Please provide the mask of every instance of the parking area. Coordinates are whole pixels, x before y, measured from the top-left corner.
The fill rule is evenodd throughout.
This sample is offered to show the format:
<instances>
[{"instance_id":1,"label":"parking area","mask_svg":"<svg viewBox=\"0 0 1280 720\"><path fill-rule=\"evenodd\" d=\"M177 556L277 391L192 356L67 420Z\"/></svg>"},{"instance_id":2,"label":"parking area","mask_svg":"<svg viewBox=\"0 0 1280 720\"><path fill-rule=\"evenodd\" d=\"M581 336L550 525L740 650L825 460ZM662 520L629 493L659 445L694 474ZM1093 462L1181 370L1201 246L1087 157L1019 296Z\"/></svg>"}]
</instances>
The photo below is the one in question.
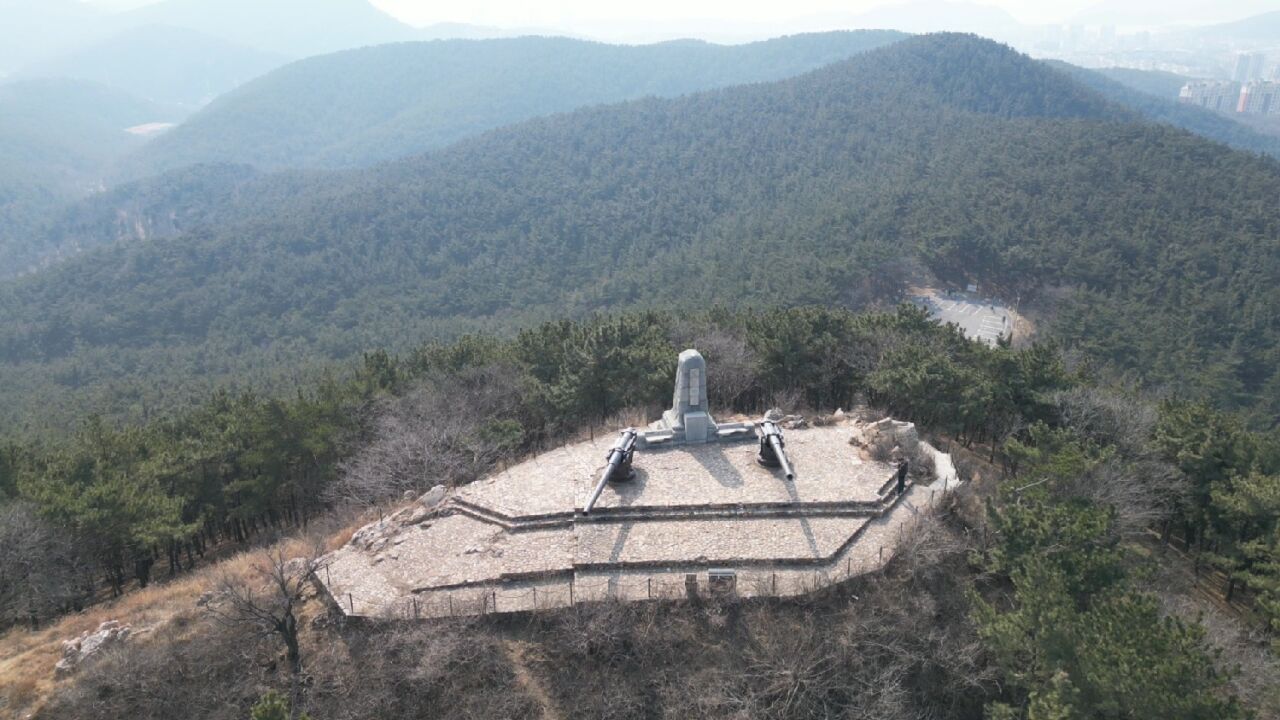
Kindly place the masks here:
<instances>
[{"instance_id":1,"label":"parking area","mask_svg":"<svg viewBox=\"0 0 1280 720\"><path fill-rule=\"evenodd\" d=\"M1000 336L1010 334L1012 314L1009 308L998 300L974 297L964 293L934 293L914 297L913 301L927 309L933 317L944 323L952 323L960 326L967 337L994 345Z\"/></svg>"}]
</instances>

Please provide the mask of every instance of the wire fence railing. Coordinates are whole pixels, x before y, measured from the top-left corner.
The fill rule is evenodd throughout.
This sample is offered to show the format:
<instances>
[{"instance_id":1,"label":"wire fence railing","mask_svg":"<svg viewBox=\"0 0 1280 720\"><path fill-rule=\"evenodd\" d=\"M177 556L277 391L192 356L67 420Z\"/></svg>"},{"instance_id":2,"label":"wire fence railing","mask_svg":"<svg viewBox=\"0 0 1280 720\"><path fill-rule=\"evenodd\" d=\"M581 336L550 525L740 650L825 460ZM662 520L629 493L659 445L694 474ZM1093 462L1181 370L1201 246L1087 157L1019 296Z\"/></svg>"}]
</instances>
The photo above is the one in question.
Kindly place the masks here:
<instances>
[{"instance_id":1,"label":"wire fence railing","mask_svg":"<svg viewBox=\"0 0 1280 720\"><path fill-rule=\"evenodd\" d=\"M347 616L389 619L428 619L477 616L561 609L585 603L653 601L720 598L803 597L880 569L892 550L881 545L875 554L863 559L847 558L834 569L814 570L785 569L720 571L715 569L684 572L663 572L622 571L585 577L567 573L562 577L520 582L503 582L452 589L427 590L389 598L367 595L362 597L354 590L331 595L332 600Z\"/></svg>"},{"instance_id":2,"label":"wire fence railing","mask_svg":"<svg viewBox=\"0 0 1280 720\"><path fill-rule=\"evenodd\" d=\"M800 598L882 569L902 542L905 523L896 520L867 535L856 535L833 562L818 568L782 567L720 571L703 567L695 570L628 568L587 571L556 571L539 578L495 581L456 588L428 589L390 596L359 592L359 583L353 588L340 580L336 587L327 567L320 571L322 583L332 602L347 616L389 619L429 619L479 616L561 609L585 603L757 597ZM932 509L943 492L927 486L915 486L916 511Z\"/></svg>"}]
</instances>

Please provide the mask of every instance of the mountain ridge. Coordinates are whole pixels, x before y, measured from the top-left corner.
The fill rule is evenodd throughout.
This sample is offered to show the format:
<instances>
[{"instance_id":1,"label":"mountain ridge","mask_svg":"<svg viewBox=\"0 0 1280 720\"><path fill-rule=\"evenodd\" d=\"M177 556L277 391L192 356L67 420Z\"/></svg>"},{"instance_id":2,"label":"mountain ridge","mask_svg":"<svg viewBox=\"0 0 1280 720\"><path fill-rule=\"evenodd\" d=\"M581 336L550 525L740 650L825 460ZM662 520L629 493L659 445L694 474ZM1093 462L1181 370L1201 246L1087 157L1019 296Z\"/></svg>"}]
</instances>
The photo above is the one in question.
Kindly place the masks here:
<instances>
[{"instance_id":1,"label":"mountain ridge","mask_svg":"<svg viewBox=\"0 0 1280 720\"><path fill-rule=\"evenodd\" d=\"M111 25L121 28L142 25L165 25L189 28L228 41L280 55L302 57L367 45L416 39L417 31L363 0L176 0L163 1L120 14L111 18Z\"/></svg>"},{"instance_id":2,"label":"mountain ridge","mask_svg":"<svg viewBox=\"0 0 1280 720\"><path fill-rule=\"evenodd\" d=\"M0 375L9 387L42 387L41 402L51 408L88 393L146 398L154 406L220 377L269 379L275 367L352 357L371 347L399 348L429 338L626 307L704 308L718 304L864 304L893 301L915 269L926 269L945 282L981 281L1024 290L1024 300L1045 287L1075 287L1049 333L1151 383L1187 375L1187 393L1217 393L1235 406L1252 407L1280 377L1271 358L1280 333L1265 308L1279 301L1273 238L1280 237L1280 212L1261 198L1280 185L1280 164L1221 147L1179 130L1151 125L1064 74L993 43L966 36L940 35L914 38L788 80L585 109L488 132L440 151L362 171L252 178L236 192L245 199L234 216L174 238L98 250L34 277L0 285L0 301L12 310L0 327ZM1185 319L1181 299L1198 292L1214 310ZM1193 269L1206 261L1219 268L1211 284ZM17 410L30 401L11 394L6 405Z\"/></svg>"},{"instance_id":3,"label":"mountain ridge","mask_svg":"<svg viewBox=\"0 0 1280 720\"><path fill-rule=\"evenodd\" d=\"M663 43L645 46L621 46L562 38L531 37L493 40L455 40L400 44L346 51L296 62L245 85L191 118L189 122L144 148L123 170L124 177L135 178L196 163L222 162L254 164L264 168L361 166L436 149L481 130L599 102L615 102L650 94L673 95L733 84L781 79L907 37L893 32L844 32L794 36L740 46L719 46L701 42Z\"/></svg>"},{"instance_id":4,"label":"mountain ridge","mask_svg":"<svg viewBox=\"0 0 1280 720\"><path fill-rule=\"evenodd\" d=\"M102 40L24 68L15 77L19 79L53 77L86 80L114 87L151 101L197 107L240 84L287 62L288 58L228 42L188 28L159 25L145 25L128 29Z\"/></svg>"}]
</instances>

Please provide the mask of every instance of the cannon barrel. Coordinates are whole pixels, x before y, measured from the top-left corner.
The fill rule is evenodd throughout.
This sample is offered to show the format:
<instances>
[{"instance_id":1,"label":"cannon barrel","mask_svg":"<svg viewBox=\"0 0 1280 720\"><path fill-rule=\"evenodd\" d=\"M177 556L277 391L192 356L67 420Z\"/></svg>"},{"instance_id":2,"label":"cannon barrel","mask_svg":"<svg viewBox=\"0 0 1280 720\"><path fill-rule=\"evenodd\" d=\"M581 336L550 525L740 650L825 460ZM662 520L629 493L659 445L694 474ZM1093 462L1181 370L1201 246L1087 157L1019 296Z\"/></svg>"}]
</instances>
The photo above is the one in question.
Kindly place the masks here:
<instances>
[{"instance_id":1,"label":"cannon barrel","mask_svg":"<svg viewBox=\"0 0 1280 720\"><path fill-rule=\"evenodd\" d=\"M766 420L760 423L761 435L760 463L770 467L780 467L783 471L786 480L794 480L795 474L784 449L785 445L781 430L775 422Z\"/></svg>"},{"instance_id":2,"label":"cannon barrel","mask_svg":"<svg viewBox=\"0 0 1280 720\"><path fill-rule=\"evenodd\" d=\"M795 474L791 466L788 458L783 448L780 435L771 435L767 438L772 447L787 480L794 480Z\"/></svg>"},{"instance_id":3,"label":"cannon barrel","mask_svg":"<svg viewBox=\"0 0 1280 720\"><path fill-rule=\"evenodd\" d=\"M620 432L620 436L607 456L607 464L584 509L584 514L589 514L598 500L605 486L610 482L618 482L630 480L633 474L631 467L636 441L639 433L633 428L629 428Z\"/></svg>"}]
</instances>

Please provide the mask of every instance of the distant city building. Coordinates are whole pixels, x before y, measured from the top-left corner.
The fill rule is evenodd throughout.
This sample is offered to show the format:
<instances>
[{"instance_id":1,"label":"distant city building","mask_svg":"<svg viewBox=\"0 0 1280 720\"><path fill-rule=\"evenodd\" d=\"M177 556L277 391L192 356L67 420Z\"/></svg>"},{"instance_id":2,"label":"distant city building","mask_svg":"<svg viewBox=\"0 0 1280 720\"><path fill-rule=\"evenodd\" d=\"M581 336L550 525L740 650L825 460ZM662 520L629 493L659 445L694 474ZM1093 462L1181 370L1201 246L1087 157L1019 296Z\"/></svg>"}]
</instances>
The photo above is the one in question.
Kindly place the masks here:
<instances>
[{"instance_id":1,"label":"distant city building","mask_svg":"<svg viewBox=\"0 0 1280 720\"><path fill-rule=\"evenodd\" d=\"M1239 103L1241 91L1241 83L1220 81L1198 81L1185 84L1180 92L1179 101L1183 103L1193 105L1215 111L1226 112L1237 110Z\"/></svg>"},{"instance_id":2,"label":"distant city building","mask_svg":"<svg viewBox=\"0 0 1280 720\"><path fill-rule=\"evenodd\" d=\"M1220 81L1198 81L1185 84L1179 94L1179 102L1219 112L1258 115L1280 115L1280 81L1256 81L1243 83Z\"/></svg>"},{"instance_id":3,"label":"distant city building","mask_svg":"<svg viewBox=\"0 0 1280 720\"><path fill-rule=\"evenodd\" d=\"M1263 79L1266 57L1263 53L1255 52L1238 53L1235 71L1232 79L1236 82L1245 83Z\"/></svg>"},{"instance_id":4,"label":"distant city building","mask_svg":"<svg viewBox=\"0 0 1280 720\"><path fill-rule=\"evenodd\" d=\"M1242 87L1236 111L1240 113L1259 115L1280 115L1280 82L1265 82L1261 81L1247 83Z\"/></svg>"}]
</instances>

